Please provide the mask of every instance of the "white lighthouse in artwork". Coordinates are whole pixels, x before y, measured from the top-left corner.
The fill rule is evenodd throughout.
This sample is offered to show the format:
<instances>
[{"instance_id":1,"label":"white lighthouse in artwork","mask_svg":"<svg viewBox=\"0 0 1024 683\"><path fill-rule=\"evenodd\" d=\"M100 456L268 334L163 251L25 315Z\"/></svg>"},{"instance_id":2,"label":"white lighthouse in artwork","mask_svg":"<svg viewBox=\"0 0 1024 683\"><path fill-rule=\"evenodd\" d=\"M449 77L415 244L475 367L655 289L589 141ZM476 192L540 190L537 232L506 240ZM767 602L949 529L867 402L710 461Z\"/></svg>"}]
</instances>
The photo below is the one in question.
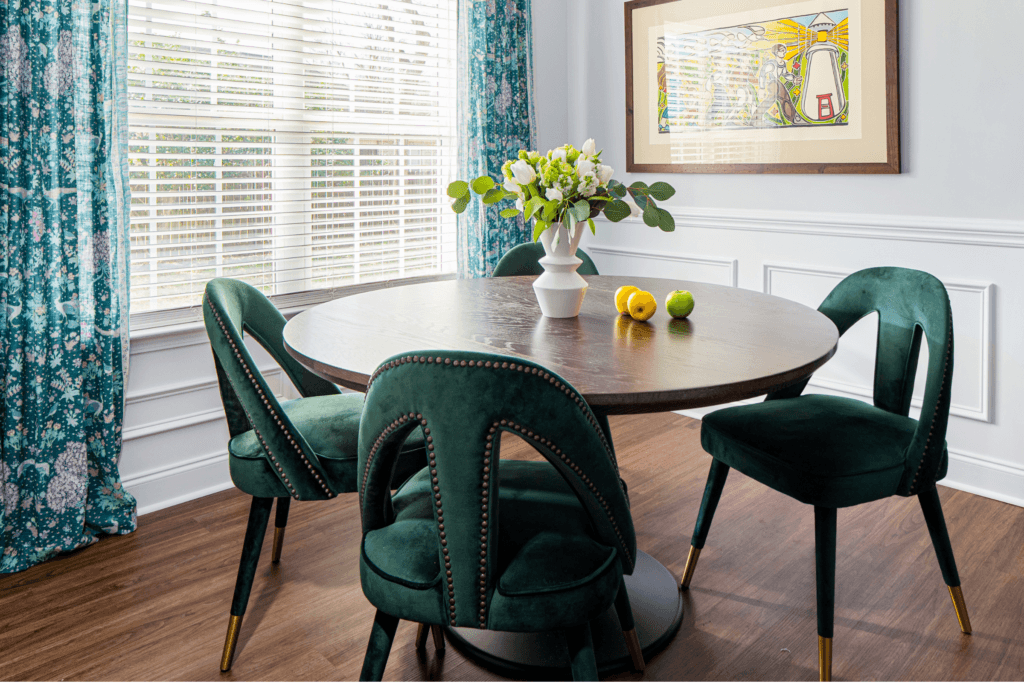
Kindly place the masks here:
<instances>
[{"instance_id":1,"label":"white lighthouse in artwork","mask_svg":"<svg viewBox=\"0 0 1024 683\"><path fill-rule=\"evenodd\" d=\"M823 13L814 18L808 28L816 37L816 41L806 52L804 56L805 67L801 106L804 116L812 121L827 122L836 119L846 106L846 99L842 84L839 61L840 53L838 47L829 41L828 34L837 25L827 14Z\"/></svg>"}]
</instances>

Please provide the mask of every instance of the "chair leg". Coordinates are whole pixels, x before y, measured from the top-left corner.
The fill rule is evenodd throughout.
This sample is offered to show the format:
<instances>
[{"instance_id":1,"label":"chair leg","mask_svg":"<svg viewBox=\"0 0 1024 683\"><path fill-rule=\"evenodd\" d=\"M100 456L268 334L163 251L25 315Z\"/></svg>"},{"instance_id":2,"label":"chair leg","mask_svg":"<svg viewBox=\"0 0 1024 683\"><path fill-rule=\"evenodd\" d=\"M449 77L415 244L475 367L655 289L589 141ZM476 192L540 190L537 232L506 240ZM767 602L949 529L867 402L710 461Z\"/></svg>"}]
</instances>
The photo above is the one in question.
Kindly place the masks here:
<instances>
[{"instance_id":1,"label":"chair leg","mask_svg":"<svg viewBox=\"0 0 1024 683\"><path fill-rule=\"evenodd\" d=\"M721 496L730 468L720 461L713 459L710 469L702 501L681 583L681 589L688 589L690 585L700 553L705 544L712 520Z\"/></svg>"},{"instance_id":2,"label":"chair leg","mask_svg":"<svg viewBox=\"0 0 1024 683\"><path fill-rule=\"evenodd\" d=\"M374 620L360 676L360 681L381 681L385 669L399 621L398 618L377 610Z\"/></svg>"},{"instance_id":3,"label":"chair leg","mask_svg":"<svg viewBox=\"0 0 1024 683\"><path fill-rule=\"evenodd\" d=\"M960 580L938 493L936 487L929 491L921 493L918 497L938 560L943 577L950 594L961 630L964 634L972 634L972 628L961 589Z\"/></svg>"},{"instance_id":4,"label":"chair leg","mask_svg":"<svg viewBox=\"0 0 1024 683\"><path fill-rule=\"evenodd\" d=\"M243 547L231 608L229 624L222 656L221 671L228 671L231 667L242 621L246 609L274 499L253 497Z\"/></svg>"},{"instance_id":5,"label":"chair leg","mask_svg":"<svg viewBox=\"0 0 1024 683\"><path fill-rule=\"evenodd\" d=\"M276 564L280 561L283 545L284 535L290 507L291 497L279 497L277 501L275 520L275 530L272 551L272 563Z\"/></svg>"},{"instance_id":6,"label":"chair leg","mask_svg":"<svg viewBox=\"0 0 1024 683\"><path fill-rule=\"evenodd\" d=\"M415 642L415 648L419 650L425 647L430 628L427 624L419 623L418 625L417 634Z\"/></svg>"},{"instance_id":7,"label":"chair leg","mask_svg":"<svg viewBox=\"0 0 1024 683\"><path fill-rule=\"evenodd\" d=\"M445 640L441 626L437 625L432 625L430 628L432 637L434 642L435 649L437 653L443 653L445 650Z\"/></svg>"},{"instance_id":8,"label":"chair leg","mask_svg":"<svg viewBox=\"0 0 1024 683\"><path fill-rule=\"evenodd\" d=\"M568 650L571 672L573 681L598 681L597 665L590 625L589 622L576 627L563 630Z\"/></svg>"},{"instance_id":9,"label":"chair leg","mask_svg":"<svg viewBox=\"0 0 1024 683\"><path fill-rule=\"evenodd\" d=\"M615 602L615 607L628 651L630 655L634 668L638 672L643 672L645 668L645 662L641 646L635 630L635 625L624 578L621 578L619 587Z\"/></svg>"},{"instance_id":10,"label":"chair leg","mask_svg":"<svg viewBox=\"0 0 1024 683\"><path fill-rule=\"evenodd\" d=\"M837 513L836 508L814 507L815 523L816 583L819 663L819 681L831 681L832 665L832 644L834 620L835 574L836 555Z\"/></svg>"}]
</instances>

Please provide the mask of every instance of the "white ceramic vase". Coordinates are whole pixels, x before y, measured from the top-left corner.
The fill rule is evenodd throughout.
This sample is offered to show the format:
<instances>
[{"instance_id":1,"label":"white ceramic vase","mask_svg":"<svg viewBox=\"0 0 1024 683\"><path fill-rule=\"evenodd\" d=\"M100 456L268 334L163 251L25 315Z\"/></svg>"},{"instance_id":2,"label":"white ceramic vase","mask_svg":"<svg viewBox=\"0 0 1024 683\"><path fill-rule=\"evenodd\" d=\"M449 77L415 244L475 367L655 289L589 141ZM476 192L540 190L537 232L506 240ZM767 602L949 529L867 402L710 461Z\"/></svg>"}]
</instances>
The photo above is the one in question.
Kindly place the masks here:
<instances>
[{"instance_id":1,"label":"white ceramic vase","mask_svg":"<svg viewBox=\"0 0 1024 683\"><path fill-rule=\"evenodd\" d=\"M586 282L576 271L582 261L576 255L577 248L582 235L582 225L577 224L571 237L562 223L555 223L539 236L546 254L539 262L545 271L535 281L533 285L543 316L555 318L570 318L578 316L588 286Z\"/></svg>"}]
</instances>

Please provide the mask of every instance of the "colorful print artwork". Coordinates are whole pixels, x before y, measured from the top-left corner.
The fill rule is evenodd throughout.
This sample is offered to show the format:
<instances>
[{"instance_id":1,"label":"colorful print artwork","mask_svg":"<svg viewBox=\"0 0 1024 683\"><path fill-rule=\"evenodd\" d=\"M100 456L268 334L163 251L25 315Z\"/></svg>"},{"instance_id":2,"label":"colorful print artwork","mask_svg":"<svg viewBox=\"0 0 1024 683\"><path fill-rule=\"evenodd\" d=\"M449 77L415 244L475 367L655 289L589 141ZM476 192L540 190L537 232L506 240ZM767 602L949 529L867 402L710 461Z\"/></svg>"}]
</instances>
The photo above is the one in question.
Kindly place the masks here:
<instances>
[{"instance_id":1,"label":"colorful print artwork","mask_svg":"<svg viewBox=\"0 0 1024 683\"><path fill-rule=\"evenodd\" d=\"M849 122L850 88L849 10L841 9L696 32L673 32L666 26L665 35L658 39L656 65L657 129L660 135L691 130L760 128L787 129L796 127L845 125Z\"/></svg>"}]
</instances>

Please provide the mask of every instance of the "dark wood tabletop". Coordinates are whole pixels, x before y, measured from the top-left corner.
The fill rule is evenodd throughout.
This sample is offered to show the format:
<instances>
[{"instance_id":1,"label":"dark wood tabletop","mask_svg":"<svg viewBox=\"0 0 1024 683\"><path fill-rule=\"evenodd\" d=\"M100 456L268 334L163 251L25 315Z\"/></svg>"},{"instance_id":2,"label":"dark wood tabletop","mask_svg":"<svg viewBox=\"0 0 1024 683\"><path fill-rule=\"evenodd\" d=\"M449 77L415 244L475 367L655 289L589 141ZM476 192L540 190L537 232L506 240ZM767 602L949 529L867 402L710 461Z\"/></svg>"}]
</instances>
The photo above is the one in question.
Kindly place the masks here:
<instances>
[{"instance_id":1,"label":"dark wood tabletop","mask_svg":"<svg viewBox=\"0 0 1024 683\"><path fill-rule=\"evenodd\" d=\"M314 307L291 319L284 331L285 346L294 357L322 377L350 389L363 390L376 367L390 356L427 350L491 352L534 361L561 375L595 407L609 414L657 412L721 404L762 395L807 378L835 353L839 332L827 317L799 303L743 289L667 279L608 276L585 276L589 286L580 316L566 320L542 317L531 285L535 276L443 281L383 289L342 298ZM648 322L638 322L615 312L614 291L627 283L653 293L660 309ZM666 295L677 288L692 291L697 306L687 319L673 320L663 308Z\"/></svg>"}]
</instances>

